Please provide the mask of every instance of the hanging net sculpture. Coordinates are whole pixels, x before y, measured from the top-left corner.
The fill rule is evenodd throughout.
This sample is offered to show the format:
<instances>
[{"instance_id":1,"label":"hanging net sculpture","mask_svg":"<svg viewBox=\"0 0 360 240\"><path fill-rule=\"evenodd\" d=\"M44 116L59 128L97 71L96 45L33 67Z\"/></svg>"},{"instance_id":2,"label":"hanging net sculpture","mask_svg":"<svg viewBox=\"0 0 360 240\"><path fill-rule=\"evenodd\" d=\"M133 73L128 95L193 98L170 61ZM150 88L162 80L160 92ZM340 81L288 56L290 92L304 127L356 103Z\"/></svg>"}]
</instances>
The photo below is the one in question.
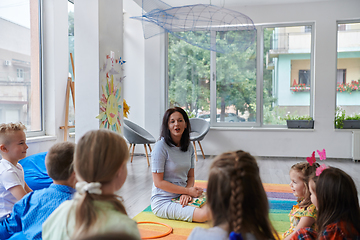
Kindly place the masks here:
<instances>
[{"instance_id":1,"label":"hanging net sculpture","mask_svg":"<svg viewBox=\"0 0 360 240\"><path fill-rule=\"evenodd\" d=\"M159 0L143 0L142 5L143 16L131 17L142 21L144 34L144 38L147 39L159 34L167 32L191 44L199 47L205 49L222 53L227 53L231 51L243 51L253 44L256 38L256 29L252 20L247 16L239 12L217 6L204 4L189 5L177 7L172 7L165 3Z\"/></svg>"}]
</instances>

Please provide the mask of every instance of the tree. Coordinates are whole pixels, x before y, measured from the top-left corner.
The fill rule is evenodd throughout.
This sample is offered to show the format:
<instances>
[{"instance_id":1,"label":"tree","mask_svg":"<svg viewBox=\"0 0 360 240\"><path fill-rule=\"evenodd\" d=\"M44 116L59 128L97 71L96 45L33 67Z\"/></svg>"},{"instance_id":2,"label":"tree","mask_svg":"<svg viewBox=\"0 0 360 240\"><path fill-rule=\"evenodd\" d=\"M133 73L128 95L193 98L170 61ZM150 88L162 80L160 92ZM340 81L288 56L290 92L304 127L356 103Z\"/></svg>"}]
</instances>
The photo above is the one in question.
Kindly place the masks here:
<instances>
[{"instance_id":1,"label":"tree","mask_svg":"<svg viewBox=\"0 0 360 240\"><path fill-rule=\"evenodd\" d=\"M216 40L219 44L228 46L230 50L228 54L216 53L216 96L217 108L221 109L220 120L224 122L225 112L226 108L231 106L235 108L237 114L246 110L250 111L250 116L253 120L256 115L255 105L257 96L256 95L256 39L251 39L257 35L253 32L239 31L233 31L231 32L217 32ZM177 105L185 108L190 111L209 110L210 106L210 51L189 44L169 34L169 49L168 53L169 81L169 91L168 95L171 106ZM271 104L274 100L271 95L272 91L272 85L267 82L264 86L264 103ZM202 34L198 32L193 35L199 37L208 37L208 32ZM247 43L253 40L249 47L243 49L241 43ZM271 34L267 34L265 38L269 38ZM265 47L264 52L269 51ZM265 73L271 77L271 73ZM229 39L234 41L229 43ZM266 40L265 42L271 42Z\"/></svg>"}]
</instances>

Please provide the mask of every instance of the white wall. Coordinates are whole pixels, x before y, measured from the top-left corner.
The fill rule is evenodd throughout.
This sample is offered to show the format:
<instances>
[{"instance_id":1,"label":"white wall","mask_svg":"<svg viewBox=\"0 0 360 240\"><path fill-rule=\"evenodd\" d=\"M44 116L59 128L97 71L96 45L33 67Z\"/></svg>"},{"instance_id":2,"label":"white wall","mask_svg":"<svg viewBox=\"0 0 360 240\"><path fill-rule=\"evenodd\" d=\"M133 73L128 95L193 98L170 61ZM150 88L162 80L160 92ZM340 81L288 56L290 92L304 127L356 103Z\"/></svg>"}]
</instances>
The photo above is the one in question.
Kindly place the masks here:
<instances>
[{"instance_id":1,"label":"white wall","mask_svg":"<svg viewBox=\"0 0 360 240\"><path fill-rule=\"evenodd\" d=\"M315 89L314 108L315 130L261 129L236 129L212 128L202 143L206 155L215 155L224 151L242 149L248 151L257 156L291 156L302 157L309 156L314 150L325 148L327 152L327 156L333 158L352 158L351 147L351 131L334 129L335 99L336 59L336 44L337 20L343 20L360 19L360 0L346 0L342 1L333 1L309 3L260 6L231 6L231 8L249 16L256 23L278 23L315 22ZM144 45L141 40L136 40L143 44L137 48L136 54L141 60L141 65L144 57L145 71L142 77L131 79L133 85L144 86L145 101L135 101L131 103L131 111L144 111L144 116L136 114L136 121L141 124L158 139L161 118L165 109L164 94L164 56L161 52L164 48L164 38L158 37L145 40ZM136 72L139 67L136 61L130 61L132 52L124 52L129 61L126 66L127 72ZM140 26L129 22L137 20L126 19L125 23L131 24L132 34L137 37L142 30ZM137 88L125 88L125 97L137 95ZM134 7L136 15L141 15L141 9ZM125 50L129 45L129 41L125 38L124 43ZM334 81L334 86L329 85L328 81ZM132 15L129 10L127 17Z\"/></svg>"}]
</instances>

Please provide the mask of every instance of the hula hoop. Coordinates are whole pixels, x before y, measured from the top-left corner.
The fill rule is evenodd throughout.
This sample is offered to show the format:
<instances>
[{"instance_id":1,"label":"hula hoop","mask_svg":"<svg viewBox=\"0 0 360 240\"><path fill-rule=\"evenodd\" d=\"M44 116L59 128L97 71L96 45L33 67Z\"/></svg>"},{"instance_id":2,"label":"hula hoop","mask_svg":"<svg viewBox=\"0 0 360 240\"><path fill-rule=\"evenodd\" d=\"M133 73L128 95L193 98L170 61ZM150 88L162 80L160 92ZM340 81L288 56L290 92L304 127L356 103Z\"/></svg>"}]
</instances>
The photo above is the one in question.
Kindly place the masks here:
<instances>
[{"instance_id":1,"label":"hula hoop","mask_svg":"<svg viewBox=\"0 0 360 240\"><path fill-rule=\"evenodd\" d=\"M168 228L168 231L162 234L157 235L148 237L142 237L142 239L153 239L163 237L168 235L173 231L172 227L166 224L158 222L146 221L140 221L142 222L137 222L137 224L156 224L164 226Z\"/></svg>"}]
</instances>

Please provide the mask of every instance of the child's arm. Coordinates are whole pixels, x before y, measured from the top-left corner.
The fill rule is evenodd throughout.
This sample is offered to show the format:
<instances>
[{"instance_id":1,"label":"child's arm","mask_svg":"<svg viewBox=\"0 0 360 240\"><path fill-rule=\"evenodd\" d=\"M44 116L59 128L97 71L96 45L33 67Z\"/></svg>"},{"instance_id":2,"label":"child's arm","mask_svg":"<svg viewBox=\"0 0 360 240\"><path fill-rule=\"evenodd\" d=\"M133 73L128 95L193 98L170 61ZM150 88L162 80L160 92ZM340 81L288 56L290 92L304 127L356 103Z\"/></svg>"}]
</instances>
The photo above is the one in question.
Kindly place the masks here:
<instances>
[{"instance_id":1,"label":"child's arm","mask_svg":"<svg viewBox=\"0 0 360 240\"><path fill-rule=\"evenodd\" d=\"M28 193L26 191L21 185L16 185L18 186L15 186L9 189L9 190L14 197L18 200L19 200Z\"/></svg>"},{"instance_id":2,"label":"child's arm","mask_svg":"<svg viewBox=\"0 0 360 240\"><path fill-rule=\"evenodd\" d=\"M297 231L302 228L310 227L314 224L315 220L313 217L301 217L299 222L297 226L295 228L293 232L285 238L282 240L290 240L295 233Z\"/></svg>"},{"instance_id":3,"label":"child's arm","mask_svg":"<svg viewBox=\"0 0 360 240\"><path fill-rule=\"evenodd\" d=\"M27 193L32 192L32 190L27 184L26 182L25 184L25 188L24 188L26 192Z\"/></svg>"}]
</instances>

